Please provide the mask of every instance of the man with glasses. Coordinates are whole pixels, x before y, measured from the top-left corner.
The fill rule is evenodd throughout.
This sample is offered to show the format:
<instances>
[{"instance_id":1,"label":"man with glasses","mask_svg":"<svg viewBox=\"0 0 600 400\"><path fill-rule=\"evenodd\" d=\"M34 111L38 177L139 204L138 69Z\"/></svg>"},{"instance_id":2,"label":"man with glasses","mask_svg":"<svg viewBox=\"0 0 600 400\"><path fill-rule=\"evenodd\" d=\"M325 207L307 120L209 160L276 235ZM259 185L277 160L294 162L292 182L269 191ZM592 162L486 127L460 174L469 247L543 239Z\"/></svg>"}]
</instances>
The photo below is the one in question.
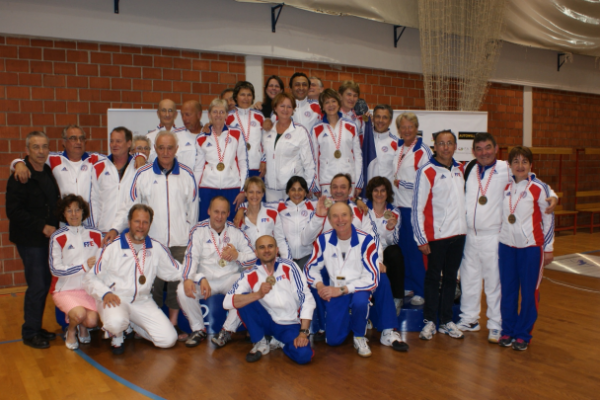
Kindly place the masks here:
<instances>
[{"instance_id":1,"label":"man with glasses","mask_svg":"<svg viewBox=\"0 0 600 400\"><path fill-rule=\"evenodd\" d=\"M436 322L439 314L439 332L446 334L453 338L461 339L465 336L452 321L453 313L452 308L454 300L458 270L462 259L466 232L465 204L463 167L453 159L457 144L456 136L449 129L433 134L435 152L428 162L417 171L413 198L412 219L415 240L420 250L428 259L424 290L425 303L423 313L425 324L419 336L422 340L431 340L436 331ZM440 290L440 279L442 283Z\"/></svg>"},{"instance_id":2,"label":"man with glasses","mask_svg":"<svg viewBox=\"0 0 600 400\"><path fill-rule=\"evenodd\" d=\"M132 146L130 150L130 154L133 155L137 153L143 154L148 158L150 154L152 144L149 138L145 136L137 135L133 137Z\"/></svg>"},{"instance_id":3,"label":"man with glasses","mask_svg":"<svg viewBox=\"0 0 600 400\"><path fill-rule=\"evenodd\" d=\"M60 190L61 196L72 194L80 195L86 202L90 202L93 165L100 160L106 157L96 153L89 153L85 151L86 135L82 128L72 124L65 127L62 132L63 146L65 150L61 153L50 153L45 163L50 166L51 170ZM24 162L24 160L16 159L11 163L11 171L14 167L15 175L15 179L25 184L31 176L31 172ZM87 227L93 226L93 221L91 217L82 223Z\"/></svg>"}]
</instances>

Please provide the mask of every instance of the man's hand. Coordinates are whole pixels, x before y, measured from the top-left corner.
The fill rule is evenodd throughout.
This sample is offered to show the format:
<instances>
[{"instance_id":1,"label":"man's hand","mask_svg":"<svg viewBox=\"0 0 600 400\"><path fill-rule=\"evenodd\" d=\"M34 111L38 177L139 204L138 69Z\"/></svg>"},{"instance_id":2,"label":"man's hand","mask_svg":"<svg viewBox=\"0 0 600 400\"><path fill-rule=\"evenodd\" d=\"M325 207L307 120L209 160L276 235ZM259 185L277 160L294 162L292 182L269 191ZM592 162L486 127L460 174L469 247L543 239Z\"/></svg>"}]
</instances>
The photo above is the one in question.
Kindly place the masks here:
<instances>
[{"instance_id":1,"label":"man's hand","mask_svg":"<svg viewBox=\"0 0 600 400\"><path fill-rule=\"evenodd\" d=\"M135 159L135 168L137 169L145 165L146 164L146 160L144 156L138 155Z\"/></svg>"},{"instance_id":2,"label":"man's hand","mask_svg":"<svg viewBox=\"0 0 600 400\"><path fill-rule=\"evenodd\" d=\"M431 252L429 244L424 244L426 245L419 246L418 249L425 255L429 255Z\"/></svg>"},{"instance_id":3,"label":"man's hand","mask_svg":"<svg viewBox=\"0 0 600 400\"><path fill-rule=\"evenodd\" d=\"M338 297L342 295L340 288L331 286L327 286L323 285L319 290L318 288L318 293L321 298L326 301L330 301L332 297L333 298Z\"/></svg>"},{"instance_id":4,"label":"man's hand","mask_svg":"<svg viewBox=\"0 0 600 400\"><path fill-rule=\"evenodd\" d=\"M384 264L380 262L381 263L378 263L379 268L380 272L381 273L385 273L387 272L387 268L386 268L385 264Z\"/></svg>"},{"instance_id":5,"label":"man's hand","mask_svg":"<svg viewBox=\"0 0 600 400\"><path fill-rule=\"evenodd\" d=\"M266 162L261 162L259 168L259 177L263 179L266 174Z\"/></svg>"},{"instance_id":6,"label":"man's hand","mask_svg":"<svg viewBox=\"0 0 600 400\"><path fill-rule=\"evenodd\" d=\"M239 254L236 248L230 243L224 248L224 249L222 253L222 258L229 262L232 261L236 261L239 255Z\"/></svg>"},{"instance_id":7,"label":"man's hand","mask_svg":"<svg viewBox=\"0 0 600 400\"><path fill-rule=\"evenodd\" d=\"M102 241L102 247L103 247L109 244L118 236L118 232L116 230L112 229L105 235L105 236Z\"/></svg>"},{"instance_id":8,"label":"man's hand","mask_svg":"<svg viewBox=\"0 0 600 400\"><path fill-rule=\"evenodd\" d=\"M263 102L259 101L257 101L253 106L254 109L261 111L262 109Z\"/></svg>"},{"instance_id":9,"label":"man's hand","mask_svg":"<svg viewBox=\"0 0 600 400\"><path fill-rule=\"evenodd\" d=\"M245 194L246 193L240 192L236 197L233 202L234 205L236 210L238 210L239 206L244 202L246 197Z\"/></svg>"},{"instance_id":10,"label":"man's hand","mask_svg":"<svg viewBox=\"0 0 600 400\"><path fill-rule=\"evenodd\" d=\"M554 258L552 252L545 252L544 255L544 266L546 266L551 263L552 263Z\"/></svg>"},{"instance_id":11,"label":"man's hand","mask_svg":"<svg viewBox=\"0 0 600 400\"><path fill-rule=\"evenodd\" d=\"M308 345L309 344L309 340L306 334L302 333L299 333L298 337L294 339L294 344L295 348L304 347Z\"/></svg>"},{"instance_id":12,"label":"man's hand","mask_svg":"<svg viewBox=\"0 0 600 400\"><path fill-rule=\"evenodd\" d=\"M208 123L204 125L201 130L201 133L210 133L210 128L211 124L209 123Z\"/></svg>"},{"instance_id":13,"label":"man's hand","mask_svg":"<svg viewBox=\"0 0 600 400\"><path fill-rule=\"evenodd\" d=\"M115 307L116 307L120 305L120 299L118 296L113 293L108 293L104 296L103 301L103 308L110 307L108 308Z\"/></svg>"},{"instance_id":14,"label":"man's hand","mask_svg":"<svg viewBox=\"0 0 600 400\"><path fill-rule=\"evenodd\" d=\"M325 202L326 196L320 196L318 202L317 201L316 215L320 217L326 217L328 212L328 210L325 204Z\"/></svg>"},{"instance_id":15,"label":"man's hand","mask_svg":"<svg viewBox=\"0 0 600 400\"><path fill-rule=\"evenodd\" d=\"M233 224L237 227L239 227L244 218L245 214L245 210L241 208L240 207L237 211L235 216L233 220Z\"/></svg>"},{"instance_id":16,"label":"man's hand","mask_svg":"<svg viewBox=\"0 0 600 400\"><path fill-rule=\"evenodd\" d=\"M264 282L263 282L258 292L256 292L258 296L258 299L262 299L263 298L271 291L273 287L271 284Z\"/></svg>"},{"instance_id":17,"label":"man's hand","mask_svg":"<svg viewBox=\"0 0 600 400\"><path fill-rule=\"evenodd\" d=\"M362 213L363 215L367 215L369 211L369 209L367 205L359 198L357 198L355 203L358 207Z\"/></svg>"},{"instance_id":18,"label":"man's hand","mask_svg":"<svg viewBox=\"0 0 600 400\"><path fill-rule=\"evenodd\" d=\"M55 226L45 225L42 232L46 237L50 238L50 237L56 230Z\"/></svg>"},{"instance_id":19,"label":"man's hand","mask_svg":"<svg viewBox=\"0 0 600 400\"><path fill-rule=\"evenodd\" d=\"M211 288L209 283L207 279L205 278L206 279L202 279L200 283L200 292L202 295L204 299L208 299L211 295Z\"/></svg>"},{"instance_id":20,"label":"man's hand","mask_svg":"<svg viewBox=\"0 0 600 400\"><path fill-rule=\"evenodd\" d=\"M270 131L273 127L273 123L271 119L266 117L263 123L263 129L265 132Z\"/></svg>"},{"instance_id":21,"label":"man's hand","mask_svg":"<svg viewBox=\"0 0 600 400\"><path fill-rule=\"evenodd\" d=\"M355 188L354 195L354 197L358 199L362 191L362 189L360 188Z\"/></svg>"},{"instance_id":22,"label":"man's hand","mask_svg":"<svg viewBox=\"0 0 600 400\"><path fill-rule=\"evenodd\" d=\"M30 171L27 167L24 162L18 162L15 166L14 178L18 181L22 183L27 183L27 182L31 176L31 172Z\"/></svg>"},{"instance_id":23,"label":"man's hand","mask_svg":"<svg viewBox=\"0 0 600 400\"><path fill-rule=\"evenodd\" d=\"M191 279L187 279L183 282L184 288L184 292L187 297L191 298L195 298L196 288L196 284ZM203 279L204 282L207 279Z\"/></svg>"},{"instance_id":24,"label":"man's hand","mask_svg":"<svg viewBox=\"0 0 600 400\"><path fill-rule=\"evenodd\" d=\"M544 212L547 214L552 214L554 211L558 203L558 199L555 197L550 197L545 200L549 203L549 205Z\"/></svg>"},{"instance_id":25,"label":"man's hand","mask_svg":"<svg viewBox=\"0 0 600 400\"><path fill-rule=\"evenodd\" d=\"M92 269L94 266L96 262L96 257L94 256L89 258L88 258L87 262L88 270Z\"/></svg>"}]
</instances>

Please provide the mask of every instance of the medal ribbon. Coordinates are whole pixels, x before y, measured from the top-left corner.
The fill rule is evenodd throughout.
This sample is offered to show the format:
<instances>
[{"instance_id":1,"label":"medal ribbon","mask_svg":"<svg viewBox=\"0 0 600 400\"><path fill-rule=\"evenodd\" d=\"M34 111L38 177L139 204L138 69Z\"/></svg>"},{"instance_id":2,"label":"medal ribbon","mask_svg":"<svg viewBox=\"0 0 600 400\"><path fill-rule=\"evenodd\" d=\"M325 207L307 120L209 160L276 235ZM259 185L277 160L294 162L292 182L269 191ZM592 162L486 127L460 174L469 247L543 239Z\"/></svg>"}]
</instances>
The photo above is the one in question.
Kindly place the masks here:
<instances>
[{"instance_id":1,"label":"medal ribbon","mask_svg":"<svg viewBox=\"0 0 600 400\"><path fill-rule=\"evenodd\" d=\"M215 247L220 259L222 259L222 248L220 251L217 245L217 243L212 231L213 230L209 230L211 235L214 247ZM223 242L225 242L225 240L227 237L227 235L225 231L223 234Z\"/></svg>"},{"instance_id":2,"label":"medal ribbon","mask_svg":"<svg viewBox=\"0 0 600 400\"><path fill-rule=\"evenodd\" d=\"M339 150L341 145L342 127L342 123L341 118L339 121L338 119L339 130L338 128L339 132L336 142L336 138L334 134L334 133L329 124L327 124L327 127L329 131L335 146L336 150Z\"/></svg>"},{"instance_id":3,"label":"medal ribbon","mask_svg":"<svg viewBox=\"0 0 600 400\"><path fill-rule=\"evenodd\" d=\"M477 178L478 176L478 181L480 192L482 196L485 196L489 187L493 173L494 173L496 165L493 166L490 172L490 174L487 180L486 184L485 189L484 189L481 184L480 167L478 163L477 165L478 171Z\"/></svg>"},{"instance_id":4,"label":"medal ribbon","mask_svg":"<svg viewBox=\"0 0 600 400\"><path fill-rule=\"evenodd\" d=\"M127 235L125 235L128 245L134 257L136 267L139 272L139 274L143 276L144 272L140 265L137 255L130 239ZM144 265L145 267L146 248L145 242L144 240L142 251L142 265Z\"/></svg>"},{"instance_id":5,"label":"medal ribbon","mask_svg":"<svg viewBox=\"0 0 600 400\"><path fill-rule=\"evenodd\" d=\"M249 142L250 133L251 121L251 112L252 111L248 110L248 133L247 135L243 126L242 121L238 113L238 109L236 107L235 113L237 118L239 122L240 128L247 143Z\"/></svg>"},{"instance_id":6,"label":"medal ribbon","mask_svg":"<svg viewBox=\"0 0 600 400\"><path fill-rule=\"evenodd\" d=\"M402 163L405 156L404 153L405 146L403 144L401 149L400 154L398 161L397 166L395 173L395 176L397 176ZM408 149L407 155L412 149L413 149L417 141L416 137L415 139Z\"/></svg>"},{"instance_id":7,"label":"medal ribbon","mask_svg":"<svg viewBox=\"0 0 600 400\"><path fill-rule=\"evenodd\" d=\"M512 204L512 192L513 184L511 181L510 191L509 202L509 206L510 214L514 214L515 211L519 202L528 188L531 183L531 178L528 178L528 183L526 187L518 198L513 209Z\"/></svg>"},{"instance_id":8,"label":"medal ribbon","mask_svg":"<svg viewBox=\"0 0 600 400\"><path fill-rule=\"evenodd\" d=\"M219 163L223 163L223 161L226 150L229 140L229 131L227 131L227 135L225 139L225 146L222 154L221 152L219 142L219 137L218 137L215 135L213 135L215 139L218 155L218 157Z\"/></svg>"}]
</instances>

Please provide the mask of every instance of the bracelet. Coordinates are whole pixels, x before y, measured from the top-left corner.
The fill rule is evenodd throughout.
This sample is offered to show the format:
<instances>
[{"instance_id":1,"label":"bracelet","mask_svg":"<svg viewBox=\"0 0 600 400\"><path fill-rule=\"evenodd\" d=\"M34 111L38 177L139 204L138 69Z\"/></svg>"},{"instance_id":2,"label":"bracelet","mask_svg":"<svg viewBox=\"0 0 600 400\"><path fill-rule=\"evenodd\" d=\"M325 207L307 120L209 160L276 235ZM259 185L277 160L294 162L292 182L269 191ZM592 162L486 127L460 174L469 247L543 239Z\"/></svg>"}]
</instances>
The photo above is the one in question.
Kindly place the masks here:
<instances>
[{"instance_id":1,"label":"bracelet","mask_svg":"<svg viewBox=\"0 0 600 400\"><path fill-rule=\"evenodd\" d=\"M304 333L307 337L310 336L310 330L308 329L300 329L299 333Z\"/></svg>"}]
</instances>

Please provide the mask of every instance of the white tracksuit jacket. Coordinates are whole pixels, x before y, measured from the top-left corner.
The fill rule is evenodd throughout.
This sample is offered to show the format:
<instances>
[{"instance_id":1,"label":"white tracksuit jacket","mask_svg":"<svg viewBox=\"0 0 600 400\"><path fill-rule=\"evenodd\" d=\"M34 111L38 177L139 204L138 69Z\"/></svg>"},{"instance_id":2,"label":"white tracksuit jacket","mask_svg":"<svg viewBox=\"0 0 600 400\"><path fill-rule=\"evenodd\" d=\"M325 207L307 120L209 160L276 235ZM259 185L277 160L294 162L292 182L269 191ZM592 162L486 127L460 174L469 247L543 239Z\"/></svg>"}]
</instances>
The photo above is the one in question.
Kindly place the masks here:
<instances>
[{"instance_id":1,"label":"white tracksuit jacket","mask_svg":"<svg viewBox=\"0 0 600 400\"><path fill-rule=\"evenodd\" d=\"M268 294L258 301L267 311L275 323L282 325L299 324L301 319L312 320L313 314L316 304L308 286L304 274L293 260L279 258L275 259L275 269L273 275L276 279L276 283ZM258 261L253 268L243 272L241 277L233 286L226 296L223 303L224 309L234 310L233 300L235 295L257 292L268 276L263 265Z\"/></svg>"},{"instance_id":2,"label":"white tracksuit jacket","mask_svg":"<svg viewBox=\"0 0 600 400\"><path fill-rule=\"evenodd\" d=\"M362 140L364 132L364 128L365 124L363 118L363 116L359 116L355 113L354 109L349 110L348 112L344 112L344 111L340 109L340 111L345 119L346 119L353 122L356 126L358 130L358 134L360 141L361 146L362 144Z\"/></svg>"},{"instance_id":3,"label":"white tracksuit jacket","mask_svg":"<svg viewBox=\"0 0 600 400\"><path fill-rule=\"evenodd\" d=\"M321 109L318 103L308 103L308 97L303 100L296 100L296 108L292 117L295 124L299 124L306 128L309 133L315 125L321 121L322 116Z\"/></svg>"},{"instance_id":4,"label":"white tracksuit jacket","mask_svg":"<svg viewBox=\"0 0 600 400\"><path fill-rule=\"evenodd\" d=\"M319 235L332 229L332 227L327 216L321 216L314 212L311 216L308 224L305 229L306 231L306 238L312 243L316 241ZM372 220L369 214L363 215L361 211L356 204L349 200L348 203L352 209L353 213L353 219L352 224L356 229L361 230L374 237L377 237L377 229Z\"/></svg>"},{"instance_id":5,"label":"white tracksuit jacket","mask_svg":"<svg viewBox=\"0 0 600 400\"><path fill-rule=\"evenodd\" d=\"M306 200L296 205L290 199L278 203L277 207L282 224L284 233L288 243L293 259L297 260L312 254L312 245L315 238L309 237L310 231L308 227L309 222L316 208L312 201Z\"/></svg>"},{"instance_id":6,"label":"white tracksuit jacket","mask_svg":"<svg viewBox=\"0 0 600 400\"><path fill-rule=\"evenodd\" d=\"M122 204L114 220L112 228L119 232L127 228L127 217L130 207L138 203L149 205L154 211L154 219L150 229L149 235L168 247L175 246L186 246L188 242L189 232L197 221L199 209L196 182L193 172L187 166L178 163L177 158L175 158L173 169L169 175L163 174L157 160L138 169L129 191L129 195L126 202Z\"/></svg>"},{"instance_id":7,"label":"white tracksuit jacket","mask_svg":"<svg viewBox=\"0 0 600 400\"><path fill-rule=\"evenodd\" d=\"M124 232L104 248L97 261L95 267L84 277L84 285L87 292L98 301L102 300L107 293L113 293L120 297L121 302L130 303L152 299L151 288L156 276L165 281L181 281L181 266L171 255L167 248L154 239L147 237L145 242L146 248L145 262L142 267L146 282L142 286L138 281L140 274L136 267L134 255L129 247ZM138 255L139 262L142 263L142 250Z\"/></svg>"},{"instance_id":8,"label":"white tracksuit jacket","mask_svg":"<svg viewBox=\"0 0 600 400\"><path fill-rule=\"evenodd\" d=\"M232 274L239 274L242 269L250 267L256 262L256 258L253 247L247 235L237 228L231 222L227 222L220 236L215 230L210 227L210 220L207 219L196 224L190 233L189 241L184 260L184 264L183 279L190 279L199 284L202 279L207 278L210 284L211 280L219 279ZM236 249L238 253L238 258L236 261L228 262L225 267L220 267L218 263L220 256L217 251L217 247L221 251L228 244L232 244Z\"/></svg>"},{"instance_id":9,"label":"white tracksuit jacket","mask_svg":"<svg viewBox=\"0 0 600 400\"><path fill-rule=\"evenodd\" d=\"M81 226L75 227L68 225L54 232L50 239L49 250L49 261L50 271L53 276L57 278L53 283L50 291L51 293L63 291L84 289L83 284L83 279L87 271L91 269L87 264L87 260L92 257L97 256L101 248L102 237L102 233L98 230Z\"/></svg>"},{"instance_id":10,"label":"white tracksuit jacket","mask_svg":"<svg viewBox=\"0 0 600 400\"><path fill-rule=\"evenodd\" d=\"M330 278L331 286L335 285L336 277L343 276L349 293L353 293L357 291L371 291L377 288L379 281L378 254L379 250L378 240L365 232L352 227L350 246L345 261L342 257L342 252L338 244L338 238L335 230L331 230L320 235L313 245L313 252L305 267L308 284L315 288L318 282L322 282L321 269L325 267Z\"/></svg>"},{"instance_id":11,"label":"white tracksuit jacket","mask_svg":"<svg viewBox=\"0 0 600 400\"><path fill-rule=\"evenodd\" d=\"M94 164L92 178L92 190L90 208L95 227L104 233L108 232L113 225L113 221L122 204L127 201L132 183L136 173L135 162L134 156L129 156L128 164L121 180L117 169L113 163L112 155L107 158L101 160Z\"/></svg>"},{"instance_id":12,"label":"white tracksuit jacket","mask_svg":"<svg viewBox=\"0 0 600 400\"><path fill-rule=\"evenodd\" d=\"M277 209L277 203L266 203L262 202L257 218L257 224L255 225L246 217L240 221L240 225L238 228L246 234L250 240L253 246L255 246L256 240L263 235L269 235L275 238L279 251L279 253L282 258L291 259L292 255L284 233L281 218ZM243 209L246 209L248 203L244 203Z\"/></svg>"},{"instance_id":13,"label":"white tracksuit jacket","mask_svg":"<svg viewBox=\"0 0 600 400\"><path fill-rule=\"evenodd\" d=\"M176 155L177 158L180 163L184 164L193 170L195 165L197 148L196 147L196 140L198 135L189 132L185 126L181 127L176 127L174 126L172 130L178 139L178 149ZM151 141L151 151L148 160L150 163L154 161L157 155L154 147L157 135L161 130L165 130L164 127L157 126L157 128L146 135Z\"/></svg>"},{"instance_id":14,"label":"white tracksuit jacket","mask_svg":"<svg viewBox=\"0 0 600 400\"><path fill-rule=\"evenodd\" d=\"M308 132L304 127L293 122L290 125L275 144L277 133L277 121L269 132L264 132L262 140L267 171L266 170L265 183L267 188L274 190L285 190L288 180L293 176L297 175L303 177L306 181L311 192L318 192L317 174L315 153L313 147L314 144Z\"/></svg>"},{"instance_id":15,"label":"white tracksuit jacket","mask_svg":"<svg viewBox=\"0 0 600 400\"><path fill-rule=\"evenodd\" d=\"M356 125L352 122L343 118L340 118L334 129L328 122L325 115L322 122L314 126L310 135L315 138L316 148L316 152L318 163L318 176L321 189L328 196L329 186L334 176L339 173L347 173L351 175L353 187L361 189L364 185L362 169L362 151ZM339 149L343 155L340 159L333 157L336 150L336 140L340 145Z\"/></svg>"},{"instance_id":16,"label":"white tracksuit jacket","mask_svg":"<svg viewBox=\"0 0 600 400\"><path fill-rule=\"evenodd\" d=\"M428 163L432 155L430 148L422 142L422 138L418 137L415 140L417 141L410 152L408 147L403 150L403 160L400 168L397 172L398 163L401 148L404 144L404 140L399 140L392 164L394 173L392 183L394 191L394 205L398 207L408 208L412 208L413 192L417 170L427 163ZM399 186L394 186L394 180L399 180Z\"/></svg>"},{"instance_id":17,"label":"white tracksuit jacket","mask_svg":"<svg viewBox=\"0 0 600 400\"><path fill-rule=\"evenodd\" d=\"M503 205L502 226L499 239L500 243L513 247L520 248L535 246L541 246L545 252L553 252L554 234L554 214L546 214L545 211L548 206L546 199L552 195L548 186L537 178L534 173L530 173L529 180L523 180L517 184L511 176L511 184L507 184L504 192ZM508 218L511 213L509 207L509 201L512 192L512 205L516 219L514 224L508 223ZM515 205L520 196L521 198L515 209Z\"/></svg>"},{"instance_id":18,"label":"white tracksuit jacket","mask_svg":"<svg viewBox=\"0 0 600 400\"><path fill-rule=\"evenodd\" d=\"M411 217L415 241L419 247L431 241L447 238L458 235L463 235L467 232L465 213L464 180L462 165L453 160L451 171L439 163L432 157L429 162L419 169L416 175Z\"/></svg>"},{"instance_id":19,"label":"white tracksuit jacket","mask_svg":"<svg viewBox=\"0 0 600 400\"><path fill-rule=\"evenodd\" d=\"M226 121L226 125L241 131L245 139L246 144L250 144L250 149L247 153L249 169L252 170L258 170L263 156L262 141L262 125L264 121L264 117L261 112L253 109L242 109L237 106L236 110L230 111Z\"/></svg>"},{"instance_id":20,"label":"white tracksuit jacket","mask_svg":"<svg viewBox=\"0 0 600 400\"><path fill-rule=\"evenodd\" d=\"M399 228L401 221L401 215L399 209L394 207L390 204L386 204L386 209L393 213L397 220L395 227L391 230L387 229L387 220L384 216L378 217L377 216L373 209L372 203L368 200L364 202L369 208L369 215L374 225L375 225L378 236L380 246L383 252L388 246L397 244L399 237Z\"/></svg>"},{"instance_id":21,"label":"white tracksuit jacket","mask_svg":"<svg viewBox=\"0 0 600 400\"><path fill-rule=\"evenodd\" d=\"M243 193L243 187L245 182L248 177L248 164L246 143L242 132L238 129L229 127L225 125L222 132L218 138L213 132L212 125L209 133L203 134L202 133L197 136L197 144L198 148L197 161L194 170L200 188L221 189L239 189ZM217 146L217 139L225 168L222 172L216 168L219 162Z\"/></svg>"},{"instance_id":22,"label":"white tracksuit jacket","mask_svg":"<svg viewBox=\"0 0 600 400\"><path fill-rule=\"evenodd\" d=\"M372 167L372 176L368 176L365 182L368 183L374 176L379 176L387 178L393 186L395 169L394 160L398 146L399 137L395 136L389 129L387 131L380 133L373 130L377 158L375 159Z\"/></svg>"}]
</instances>

